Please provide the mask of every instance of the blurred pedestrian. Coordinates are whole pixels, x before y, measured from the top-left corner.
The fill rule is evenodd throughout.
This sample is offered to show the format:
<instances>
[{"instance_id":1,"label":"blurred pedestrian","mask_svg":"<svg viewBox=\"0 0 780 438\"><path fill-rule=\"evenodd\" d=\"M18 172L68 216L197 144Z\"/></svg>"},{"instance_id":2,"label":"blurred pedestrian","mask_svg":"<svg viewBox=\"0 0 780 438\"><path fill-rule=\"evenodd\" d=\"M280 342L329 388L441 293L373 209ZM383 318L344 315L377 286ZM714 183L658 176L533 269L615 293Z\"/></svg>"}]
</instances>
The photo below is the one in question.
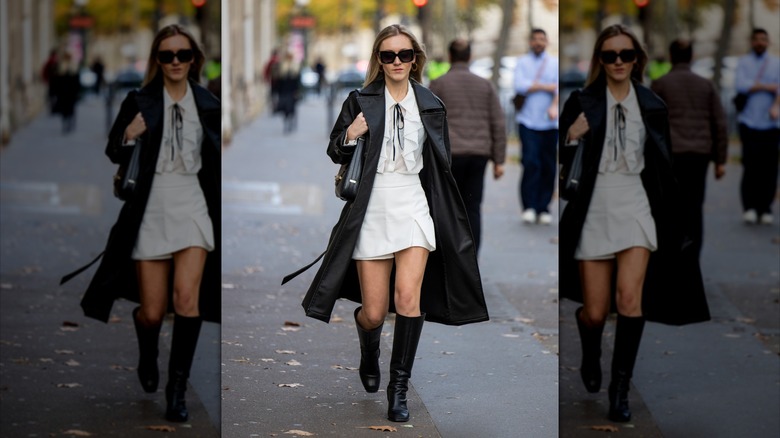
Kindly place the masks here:
<instances>
[{"instance_id":1,"label":"blurred pedestrian","mask_svg":"<svg viewBox=\"0 0 780 438\"><path fill-rule=\"evenodd\" d=\"M62 130L63 134L69 133L75 129L76 121L76 106L80 93L81 89L78 66L74 61L72 55L66 51L59 60L53 86L55 95L54 112L59 114L62 118Z\"/></svg>"},{"instance_id":2,"label":"blurred pedestrian","mask_svg":"<svg viewBox=\"0 0 780 438\"><path fill-rule=\"evenodd\" d=\"M98 95L100 94L105 83L105 79L104 75L105 71L105 67L102 61L101 57L97 56L94 60L90 68L93 73L94 73L95 77L94 92Z\"/></svg>"},{"instance_id":3,"label":"blurred pedestrian","mask_svg":"<svg viewBox=\"0 0 780 438\"><path fill-rule=\"evenodd\" d=\"M670 57L673 66L670 72L654 81L651 88L666 103L668 110L672 144L673 162L673 169L682 193L684 211L680 212L684 217L688 236L692 239L696 254L700 256L703 238L703 207L708 167L711 160L715 165L714 172L717 180L724 176L728 150L728 138L726 117L719 95L712 82L693 73L690 64L693 54L692 42L677 38L669 47Z\"/></svg>"},{"instance_id":4,"label":"blurred pedestrian","mask_svg":"<svg viewBox=\"0 0 780 438\"><path fill-rule=\"evenodd\" d=\"M452 152L452 173L456 181L468 213L469 221L477 250L479 250L481 238L481 205L483 197L485 169L489 160L493 162L493 177L498 180L503 174L506 149L506 138L505 117L495 88L491 82L470 72L471 45L467 40L456 39L449 46L449 59L451 67L447 73L430 83L430 90L441 99L447 108L450 143Z\"/></svg>"},{"instance_id":5,"label":"blurred pedestrian","mask_svg":"<svg viewBox=\"0 0 780 438\"><path fill-rule=\"evenodd\" d=\"M426 60L426 54L415 36L404 26L395 24L384 28L375 38L363 89L349 93L331 133L328 154L335 163L350 163L359 137L365 138L366 151L356 199L346 203L331 236L322 264L302 303L308 316L327 321L337 300L343 297L363 304L354 311L361 352L359 374L365 390L370 393L377 392L380 384L379 360L382 328L388 311L396 312L387 394L388 404L387 416L390 421L405 422L410 418L407 402L408 385L424 320L457 325L488 320L474 244L468 224L467 215L450 172L450 156L446 110L441 101L420 83ZM286 282L315 263L284 278Z\"/></svg>"},{"instance_id":6,"label":"blurred pedestrian","mask_svg":"<svg viewBox=\"0 0 780 438\"><path fill-rule=\"evenodd\" d=\"M42 69L41 74L42 79L47 85L47 101L50 113L55 115L56 91L56 80L58 60L57 48L51 50L49 55Z\"/></svg>"},{"instance_id":7,"label":"blurred pedestrian","mask_svg":"<svg viewBox=\"0 0 780 438\"><path fill-rule=\"evenodd\" d=\"M297 122L296 113L297 104L300 97L301 74L300 63L296 60L292 51L287 51L280 62L275 72L273 80L277 90L278 98L278 109L282 114L284 118L284 133L290 133L295 130Z\"/></svg>"},{"instance_id":8,"label":"blurred pedestrian","mask_svg":"<svg viewBox=\"0 0 780 438\"><path fill-rule=\"evenodd\" d=\"M743 221L749 224L759 223L769 225L773 224L772 205L777 188L778 168L778 149L780 145L780 59L768 53L769 37L766 30L758 28L752 31L751 38L752 51L739 59L736 71L735 82L736 92L747 94L745 107L738 114L739 135L742 145L742 159L743 171L741 185L741 197L743 208Z\"/></svg>"},{"instance_id":9,"label":"blurred pedestrian","mask_svg":"<svg viewBox=\"0 0 780 438\"><path fill-rule=\"evenodd\" d=\"M326 66L323 61L322 57L318 57L315 66L314 71L318 74L317 91L317 96L321 95L322 90L324 86L326 86L327 82L326 75Z\"/></svg>"},{"instance_id":10,"label":"blurred pedestrian","mask_svg":"<svg viewBox=\"0 0 780 438\"><path fill-rule=\"evenodd\" d=\"M517 94L526 96L523 106L516 114L521 144L521 160L523 171L519 186L520 200L523 209L522 220L526 223L539 223L548 225L553 221L549 209L555 185L558 131L558 59L545 51L547 44L546 32L541 29L532 29L529 43L532 52L520 57L516 63L514 84Z\"/></svg>"},{"instance_id":11,"label":"blurred pedestrian","mask_svg":"<svg viewBox=\"0 0 780 438\"><path fill-rule=\"evenodd\" d=\"M166 388L166 417L169 421L182 422L188 420L185 393L202 320L220 322L220 209L221 111L219 101L198 83L204 61L203 52L193 36L184 27L174 24L162 28L153 40L142 89L130 92L124 100L110 133L106 153L113 163L122 165L129 161L136 142L142 141L136 192L126 201L112 230L100 265L81 303L86 315L107 322L114 299L124 298L141 303L132 312L140 352L137 373L143 389L150 393L156 392L159 379L157 360L159 331L164 317L169 310L175 313Z\"/></svg>"},{"instance_id":12,"label":"blurred pedestrian","mask_svg":"<svg viewBox=\"0 0 780 438\"><path fill-rule=\"evenodd\" d=\"M635 35L624 25L612 25L600 32L593 50L590 72L584 89L573 92L566 102L561 117L561 160L566 174L571 167L575 149L583 146L582 169L578 192L569 198L560 222L560 244L561 296L583 302L575 314L582 347L581 377L588 392L597 393L601 385L601 336L612 302L616 305L617 316L610 382L608 389L610 421L623 422L632 419L627 398L645 319L670 324L683 324L708 320L709 315L697 258L691 251L683 252L684 236L680 226L676 185L672 172L668 117L665 103L641 83L648 56Z\"/></svg>"},{"instance_id":13,"label":"blurred pedestrian","mask_svg":"<svg viewBox=\"0 0 780 438\"><path fill-rule=\"evenodd\" d=\"M276 71L280 60L279 55L279 48L274 48L271 55L264 68L263 76L265 81L269 88L269 101L271 108L272 114L276 114L278 111L278 88L275 82Z\"/></svg>"}]
</instances>

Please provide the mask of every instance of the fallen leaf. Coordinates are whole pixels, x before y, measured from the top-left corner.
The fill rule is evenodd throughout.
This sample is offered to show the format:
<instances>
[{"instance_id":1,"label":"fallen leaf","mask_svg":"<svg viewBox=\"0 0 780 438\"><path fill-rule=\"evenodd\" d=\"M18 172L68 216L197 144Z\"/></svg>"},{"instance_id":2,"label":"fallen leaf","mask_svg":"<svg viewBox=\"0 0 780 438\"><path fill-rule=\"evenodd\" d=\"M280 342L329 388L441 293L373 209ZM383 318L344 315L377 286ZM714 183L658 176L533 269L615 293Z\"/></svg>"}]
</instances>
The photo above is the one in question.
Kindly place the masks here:
<instances>
[{"instance_id":1,"label":"fallen leaf","mask_svg":"<svg viewBox=\"0 0 780 438\"><path fill-rule=\"evenodd\" d=\"M732 333L728 333L723 335L726 337L731 338L740 338L741 336L742 335Z\"/></svg>"},{"instance_id":2,"label":"fallen leaf","mask_svg":"<svg viewBox=\"0 0 780 438\"><path fill-rule=\"evenodd\" d=\"M72 350L55 350L55 353L65 355L72 355L76 353Z\"/></svg>"},{"instance_id":3,"label":"fallen leaf","mask_svg":"<svg viewBox=\"0 0 780 438\"><path fill-rule=\"evenodd\" d=\"M80 436L93 436L91 433L86 431L74 429L72 429L62 432L63 435Z\"/></svg>"},{"instance_id":4,"label":"fallen leaf","mask_svg":"<svg viewBox=\"0 0 780 438\"><path fill-rule=\"evenodd\" d=\"M301 366L302 364L296 360L292 360L287 362L284 364L291 366Z\"/></svg>"},{"instance_id":5,"label":"fallen leaf","mask_svg":"<svg viewBox=\"0 0 780 438\"><path fill-rule=\"evenodd\" d=\"M63 327L79 327L79 324L75 322L68 321L64 321L62 324Z\"/></svg>"},{"instance_id":6,"label":"fallen leaf","mask_svg":"<svg viewBox=\"0 0 780 438\"><path fill-rule=\"evenodd\" d=\"M300 327L301 325L301 324L296 322L290 321L285 321L284 324L284 326L296 327Z\"/></svg>"},{"instance_id":7,"label":"fallen leaf","mask_svg":"<svg viewBox=\"0 0 780 438\"><path fill-rule=\"evenodd\" d=\"M271 358L263 358L259 360L261 360L261 362L275 362L275 360Z\"/></svg>"},{"instance_id":8,"label":"fallen leaf","mask_svg":"<svg viewBox=\"0 0 780 438\"><path fill-rule=\"evenodd\" d=\"M752 318L744 317L739 317L735 319L737 320L735 321L740 322L748 324L752 324L756 322L756 320Z\"/></svg>"},{"instance_id":9,"label":"fallen leaf","mask_svg":"<svg viewBox=\"0 0 780 438\"><path fill-rule=\"evenodd\" d=\"M446 351L442 351L441 354L446 355L453 355L456 353L454 352Z\"/></svg>"},{"instance_id":10,"label":"fallen leaf","mask_svg":"<svg viewBox=\"0 0 780 438\"><path fill-rule=\"evenodd\" d=\"M349 370L351 371L358 370L358 368L339 365L335 365L331 367L332 369L343 370Z\"/></svg>"},{"instance_id":11,"label":"fallen leaf","mask_svg":"<svg viewBox=\"0 0 780 438\"><path fill-rule=\"evenodd\" d=\"M132 371L136 368L113 364L115 365L111 365L110 367L112 370L125 371Z\"/></svg>"},{"instance_id":12,"label":"fallen leaf","mask_svg":"<svg viewBox=\"0 0 780 438\"><path fill-rule=\"evenodd\" d=\"M369 426L368 429L372 430L388 432L397 432L397 428L392 426L386 425L382 425L384 426Z\"/></svg>"},{"instance_id":13,"label":"fallen leaf","mask_svg":"<svg viewBox=\"0 0 780 438\"><path fill-rule=\"evenodd\" d=\"M619 428L615 426L611 425L596 425L588 427L592 430L596 431L613 432L619 432Z\"/></svg>"},{"instance_id":14,"label":"fallen leaf","mask_svg":"<svg viewBox=\"0 0 780 438\"><path fill-rule=\"evenodd\" d=\"M72 388L81 387L82 385L78 383L61 383L56 385L59 388Z\"/></svg>"},{"instance_id":15,"label":"fallen leaf","mask_svg":"<svg viewBox=\"0 0 780 438\"><path fill-rule=\"evenodd\" d=\"M278 354L296 354L296 352L292 350L276 350L274 351Z\"/></svg>"},{"instance_id":16,"label":"fallen leaf","mask_svg":"<svg viewBox=\"0 0 780 438\"><path fill-rule=\"evenodd\" d=\"M49 358L40 358L39 361L43 363L53 363L54 361L53 359Z\"/></svg>"},{"instance_id":17,"label":"fallen leaf","mask_svg":"<svg viewBox=\"0 0 780 438\"><path fill-rule=\"evenodd\" d=\"M532 318L516 317L518 318L515 318L518 322L526 324L532 324L535 320Z\"/></svg>"},{"instance_id":18,"label":"fallen leaf","mask_svg":"<svg viewBox=\"0 0 780 438\"><path fill-rule=\"evenodd\" d=\"M222 288L225 289L234 289L235 287L235 285L234 284L224 283L226 284L222 284Z\"/></svg>"},{"instance_id":19,"label":"fallen leaf","mask_svg":"<svg viewBox=\"0 0 780 438\"><path fill-rule=\"evenodd\" d=\"M78 361L71 359L67 361L64 363L68 366L74 367L75 366L80 366L80 364Z\"/></svg>"},{"instance_id":20,"label":"fallen leaf","mask_svg":"<svg viewBox=\"0 0 780 438\"><path fill-rule=\"evenodd\" d=\"M30 359L25 357L21 357L21 358L12 359L12 362L18 364L30 364Z\"/></svg>"},{"instance_id":21,"label":"fallen leaf","mask_svg":"<svg viewBox=\"0 0 780 438\"><path fill-rule=\"evenodd\" d=\"M108 322L111 323L118 323L122 322L122 318L121 318L117 316L112 316L109 320Z\"/></svg>"},{"instance_id":22,"label":"fallen leaf","mask_svg":"<svg viewBox=\"0 0 780 438\"><path fill-rule=\"evenodd\" d=\"M174 432L176 431L175 427L168 425L151 425L144 427L148 430L164 432Z\"/></svg>"},{"instance_id":23,"label":"fallen leaf","mask_svg":"<svg viewBox=\"0 0 780 438\"><path fill-rule=\"evenodd\" d=\"M284 326L286 327L282 327L281 330L287 332L296 332L300 330L300 327L292 327Z\"/></svg>"},{"instance_id":24,"label":"fallen leaf","mask_svg":"<svg viewBox=\"0 0 780 438\"><path fill-rule=\"evenodd\" d=\"M299 383L284 383L282 384L278 384L278 387L286 387L293 388L301 387L305 386Z\"/></svg>"},{"instance_id":25,"label":"fallen leaf","mask_svg":"<svg viewBox=\"0 0 780 438\"><path fill-rule=\"evenodd\" d=\"M516 334L502 334L501 336L509 338L519 338L520 335Z\"/></svg>"},{"instance_id":26,"label":"fallen leaf","mask_svg":"<svg viewBox=\"0 0 780 438\"><path fill-rule=\"evenodd\" d=\"M250 361L250 359L243 357L239 359L230 359L230 361L241 363L249 363Z\"/></svg>"},{"instance_id":27,"label":"fallen leaf","mask_svg":"<svg viewBox=\"0 0 780 438\"><path fill-rule=\"evenodd\" d=\"M337 316L333 316L330 321L332 323L339 323L344 321L343 318Z\"/></svg>"},{"instance_id":28,"label":"fallen leaf","mask_svg":"<svg viewBox=\"0 0 780 438\"><path fill-rule=\"evenodd\" d=\"M59 330L66 332L74 332L79 330L79 328L75 327L68 327L64 326L59 328L61 329Z\"/></svg>"},{"instance_id":29,"label":"fallen leaf","mask_svg":"<svg viewBox=\"0 0 780 438\"><path fill-rule=\"evenodd\" d=\"M290 430L283 433L286 434L297 435L302 436L314 436L315 434L306 431L300 430Z\"/></svg>"}]
</instances>

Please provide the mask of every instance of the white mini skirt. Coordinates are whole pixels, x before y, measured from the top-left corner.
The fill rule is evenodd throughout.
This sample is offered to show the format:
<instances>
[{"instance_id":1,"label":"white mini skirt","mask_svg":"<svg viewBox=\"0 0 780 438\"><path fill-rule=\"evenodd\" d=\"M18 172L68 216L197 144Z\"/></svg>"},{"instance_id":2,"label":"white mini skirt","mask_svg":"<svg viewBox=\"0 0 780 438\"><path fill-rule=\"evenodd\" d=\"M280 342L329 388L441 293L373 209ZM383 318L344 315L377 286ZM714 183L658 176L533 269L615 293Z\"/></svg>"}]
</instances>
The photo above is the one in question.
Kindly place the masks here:
<instances>
[{"instance_id":1,"label":"white mini skirt","mask_svg":"<svg viewBox=\"0 0 780 438\"><path fill-rule=\"evenodd\" d=\"M163 260L172 258L173 253L189 247L201 247L209 251L214 250L214 232L207 205L196 174L164 173L157 173L154 177L151 190L132 255L133 260Z\"/></svg>"},{"instance_id":2,"label":"white mini skirt","mask_svg":"<svg viewBox=\"0 0 780 438\"><path fill-rule=\"evenodd\" d=\"M436 248L434 225L429 210L427 199L417 174L404 174L392 172L376 174L367 209L352 256L356 260L377 260L394 258L395 253L410 247L421 247L433 252Z\"/></svg>"},{"instance_id":3,"label":"white mini skirt","mask_svg":"<svg viewBox=\"0 0 780 438\"><path fill-rule=\"evenodd\" d=\"M632 247L644 247L651 251L657 250L657 240L655 224L640 175L616 173L599 173L596 180L593 194L583 227L580 240L575 253L575 260L602 260L614 258L617 253Z\"/></svg>"}]
</instances>

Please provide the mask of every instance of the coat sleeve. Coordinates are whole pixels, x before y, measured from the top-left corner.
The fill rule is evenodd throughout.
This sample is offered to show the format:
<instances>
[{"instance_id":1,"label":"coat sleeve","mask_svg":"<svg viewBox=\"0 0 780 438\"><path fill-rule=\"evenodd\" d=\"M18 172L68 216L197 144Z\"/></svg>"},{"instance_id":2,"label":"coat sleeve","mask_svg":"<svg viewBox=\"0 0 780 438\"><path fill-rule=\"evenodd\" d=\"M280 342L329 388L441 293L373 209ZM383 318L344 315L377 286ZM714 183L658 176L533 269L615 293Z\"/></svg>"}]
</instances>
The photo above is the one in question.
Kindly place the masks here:
<instances>
[{"instance_id":1,"label":"coat sleeve","mask_svg":"<svg viewBox=\"0 0 780 438\"><path fill-rule=\"evenodd\" d=\"M577 148L566 146L566 139L569 127L572 125L582 111L579 100L580 90L575 90L568 98L564 105L559 122L559 130L560 160L562 165L566 166L570 163Z\"/></svg>"},{"instance_id":2,"label":"coat sleeve","mask_svg":"<svg viewBox=\"0 0 780 438\"><path fill-rule=\"evenodd\" d=\"M121 105L119 113L112 126L105 152L111 161L116 164L120 164L128 161L132 153L132 147L123 146L124 133L126 128L132 121L135 116L139 111L135 100L136 91L134 89L126 96Z\"/></svg>"},{"instance_id":3,"label":"coat sleeve","mask_svg":"<svg viewBox=\"0 0 780 438\"><path fill-rule=\"evenodd\" d=\"M356 146L344 146L344 142L346 134L348 128L360 112L360 108L357 99L357 91L352 91L343 104L330 135L330 139L327 150L327 154L335 164L344 164L350 161L353 152Z\"/></svg>"}]
</instances>

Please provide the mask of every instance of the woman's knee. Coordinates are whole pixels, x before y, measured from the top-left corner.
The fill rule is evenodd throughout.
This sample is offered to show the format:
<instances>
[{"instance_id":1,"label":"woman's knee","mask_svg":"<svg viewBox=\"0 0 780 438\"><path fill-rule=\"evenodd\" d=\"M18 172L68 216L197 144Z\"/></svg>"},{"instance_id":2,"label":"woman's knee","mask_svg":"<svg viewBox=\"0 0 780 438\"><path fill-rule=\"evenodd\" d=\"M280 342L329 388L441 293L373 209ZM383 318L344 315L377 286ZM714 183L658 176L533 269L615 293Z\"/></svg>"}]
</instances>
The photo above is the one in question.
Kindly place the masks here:
<instances>
[{"instance_id":1,"label":"woman's knee","mask_svg":"<svg viewBox=\"0 0 780 438\"><path fill-rule=\"evenodd\" d=\"M420 312L419 306L420 304L420 294L419 290L410 289L396 288L394 299L394 301L396 312L406 316L417 316Z\"/></svg>"},{"instance_id":2,"label":"woman's knee","mask_svg":"<svg viewBox=\"0 0 780 438\"><path fill-rule=\"evenodd\" d=\"M165 314L166 309L162 307L153 306L141 306L141 307L138 313L139 321L143 326L150 327L155 327L161 325L163 321Z\"/></svg>"},{"instance_id":3,"label":"woman's knee","mask_svg":"<svg viewBox=\"0 0 780 438\"><path fill-rule=\"evenodd\" d=\"M581 320L586 326L591 327L596 327L603 326L605 322L608 315L609 309L602 306L589 306L585 305L580 315Z\"/></svg>"},{"instance_id":4,"label":"woman's knee","mask_svg":"<svg viewBox=\"0 0 780 438\"><path fill-rule=\"evenodd\" d=\"M174 309L177 314L184 316L198 316L198 292L196 289L184 287L176 287L175 285L173 295Z\"/></svg>"},{"instance_id":5,"label":"woman's knee","mask_svg":"<svg viewBox=\"0 0 780 438\"><path fill-rule=\"evenodd\" d=\"M634 290L618 288L616 298L617 312L625 316L641 316L641 294Z\"/></svg>"},{"instance_id":6,"label":"woman's knee","mask_svg":"<svg viewBox=\"0 0 780 438\"><path fill-rule=\"evenodd\" d=\"M361 325L364 329L369 330L373 329L383 324L388 310L377 307L367 307L364 305L361 311L362 318Z\"/></svg>"}]
</instances>

